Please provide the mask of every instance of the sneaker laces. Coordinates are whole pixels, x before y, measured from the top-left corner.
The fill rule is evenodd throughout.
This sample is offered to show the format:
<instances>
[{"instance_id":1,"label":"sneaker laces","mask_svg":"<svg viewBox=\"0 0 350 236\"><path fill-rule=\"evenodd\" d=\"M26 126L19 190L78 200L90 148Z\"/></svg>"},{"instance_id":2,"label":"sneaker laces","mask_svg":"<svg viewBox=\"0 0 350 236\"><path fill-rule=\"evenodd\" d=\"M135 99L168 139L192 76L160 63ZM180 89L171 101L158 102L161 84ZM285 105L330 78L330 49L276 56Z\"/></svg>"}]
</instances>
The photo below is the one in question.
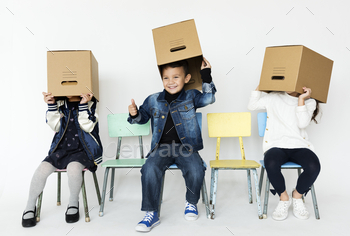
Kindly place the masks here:
<instances>
[{"instance_id":1,"label":"sneaker laces","mask_svg":"<svg viewBox=\"0 0 350 236\"><path fill-rule=\"evenodd\" d=\"M297 199L294 201L294 205L293 206L296 211L299 211L297 212L301 215L305 215L309 213L308 212L306 208L304 203L303 203L302 199Z\"/></svg>"},{"instance_id":2,"label":"sneaker laces","mask_svg":"<svg viewBox=\"0 0 350 236\"><path fill-rule=\"evenodd\" d=\"M196 211L196 206L192 204L191 204L188 202L186 202L186 209L190 211Z\"/></svg>"},{"instance_id":3,"label":"sneaker laces","mask_svg":"<svg viewBox=\"0 0 350 236\"><path fill-rule=\"evenodd\" d=\"M152 220L154 215L154 212L148 211L147 211L145 216L142 221L143 222L149 222L149 224Z\"/></svg>"}]
</instances>

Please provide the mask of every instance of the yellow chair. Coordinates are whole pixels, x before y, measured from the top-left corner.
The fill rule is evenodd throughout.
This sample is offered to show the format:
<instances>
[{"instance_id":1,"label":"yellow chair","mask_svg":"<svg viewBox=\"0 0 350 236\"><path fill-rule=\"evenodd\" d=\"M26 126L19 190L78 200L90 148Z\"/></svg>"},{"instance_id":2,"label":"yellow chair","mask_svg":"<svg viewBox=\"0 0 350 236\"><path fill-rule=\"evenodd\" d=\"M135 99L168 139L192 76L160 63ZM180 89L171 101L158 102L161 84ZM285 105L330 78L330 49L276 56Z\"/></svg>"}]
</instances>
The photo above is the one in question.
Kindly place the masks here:
<instances>
[{"instance_id":1,"label":"yellow chair","mask_svg":"<svg viewBox=\"0 0 350 236\"><path fill-rule=\"evenodd\" d=\"M247 170L249 202L250 204L253 202L252 197L252 191L250 170L253 171L255 182L257 206L259 219L263 219L261 208L260 195L257 170L261 165L255 161L245 159L245 155L242 137L247 137L251 136L251 112L235 112L233 113L208 113L207 117L209 137L217 138L216 155L215 160L210 161L211 174L210 203L212 207L211 214L211 218L215 219L215 208L218 179L218 170ZM241 154L242 159L233 159L219 160L221 138L227 138L230 137L237 137L239 138Z\"/></svg>"}]
</instances>

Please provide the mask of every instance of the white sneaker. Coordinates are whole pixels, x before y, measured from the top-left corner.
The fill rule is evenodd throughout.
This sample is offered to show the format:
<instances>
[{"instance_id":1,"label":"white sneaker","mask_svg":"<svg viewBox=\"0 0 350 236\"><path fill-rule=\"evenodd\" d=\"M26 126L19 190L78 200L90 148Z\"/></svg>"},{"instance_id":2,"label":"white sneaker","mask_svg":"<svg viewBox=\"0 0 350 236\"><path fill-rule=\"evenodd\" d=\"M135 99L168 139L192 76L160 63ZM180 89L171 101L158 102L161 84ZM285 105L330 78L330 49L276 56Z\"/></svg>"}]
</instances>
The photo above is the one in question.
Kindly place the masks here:
<instances>
[{"instance_id":1,"label":"white sneaker","mask_svg":"<svg viewBox=\"0 0 350 236\"><path fill-rule=\"evenodd\" d=\"M292 199L293 203L293 213L296 218L305 220L309 218L309 212L308 212L302 199L296 199L294 198Z\"/></svg>"},{"instance_id":2,"label":"white sneaker","mask_svg":"<svg viewBox=\"0 0 350 236\"><path fill-rule=\"evenodd\" d=\"M285 220L288 216L288 210L291 204L291 199L290 197L288 201L279 201L279 202L275 210L272 215L272 218L275 220L280 221Z\"/></svg>"}]
</instances>

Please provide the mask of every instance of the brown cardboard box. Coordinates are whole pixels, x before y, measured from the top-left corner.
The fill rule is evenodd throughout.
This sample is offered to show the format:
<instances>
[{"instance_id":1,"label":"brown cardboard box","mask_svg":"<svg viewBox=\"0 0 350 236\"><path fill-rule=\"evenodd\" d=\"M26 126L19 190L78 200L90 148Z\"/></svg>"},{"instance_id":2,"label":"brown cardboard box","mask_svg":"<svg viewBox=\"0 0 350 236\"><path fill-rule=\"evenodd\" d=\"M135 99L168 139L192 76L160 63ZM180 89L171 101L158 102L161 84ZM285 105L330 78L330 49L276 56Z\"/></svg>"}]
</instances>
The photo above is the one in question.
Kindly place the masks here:
<instances>
[{"instance_id":1,"label":"brown cardboard box","mask_svg":"<svg viewBox=\"0 0 350 236\"><path fill-rule=\"evenodd\" d=\"M195 89L202 90L202 82L200 72L201 65L203 58L199 40L194 20L192 19L161 27L152 30L157 60L158 69L162 65L177 61L183 60L187 60L189 64L189 72L191 75L191 79L185 86L185 90L191 89Z\"/></svg>"},{"instance_id":2,"label":"brown cardboard box","mask_svg":"<svg viewBox=\"0 0 350 236\"><path fill-rule=\"evenodd\" d=\"M87 50L67 50L63 51L47 51L47 68L48 88L48 92L51 92L55 96L79 96L83 93L93 93L95 98L99 101L99 89L98 66L97 62L91 51Z\"/></svg>"},{"instance_id":3,"label":"brown cardboard box","mask_svg":"<svg viewBox=\"0 0 350 236\"><path fill-rule=\"evenodd\" d=\"M296 45L294 46L285 46L267 47L265 53L264 61L260 79L259 90L264 91L294 91L299 93L303 93L302 87L308 87L312 89L312 93L311 97L321 102L326 103L330 81L333 63L333 61L317 53L302 45Z\"/></svg>"}]
</instances>

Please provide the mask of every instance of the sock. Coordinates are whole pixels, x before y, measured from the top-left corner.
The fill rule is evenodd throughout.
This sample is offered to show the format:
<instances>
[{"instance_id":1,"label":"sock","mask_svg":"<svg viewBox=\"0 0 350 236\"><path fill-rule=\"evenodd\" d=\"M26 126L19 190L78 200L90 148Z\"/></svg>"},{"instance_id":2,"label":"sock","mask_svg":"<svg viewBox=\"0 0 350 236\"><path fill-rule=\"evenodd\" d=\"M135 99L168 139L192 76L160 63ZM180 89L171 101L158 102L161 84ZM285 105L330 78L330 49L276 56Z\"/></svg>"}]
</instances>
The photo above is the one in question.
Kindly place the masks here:
<instances>
[{"instance_id":1,"label":"sock","mask_svg":"<svg viewBox=\"0 0 350 236\"><path fill-rule=\"evenodd\" d=\"M81 163L77 162L70 162L67 167L68 183L70 191L70 194L69 203L68 207L73 206L78 207L80 188L81 190L82 180L82 170L85 168ZM67 211L67 214L74 214L78 212L78 210L74 208L72 208Z\"/></svg>"},{"instance_id":2,"label":"sock","mask_svg":"<svg viewBox=\"0 0 350 236\"><path fill-rule=\"evenodd\" d=\"M36 204L37 199L40 194L43 190L48 176L56 170L57 169L48 162L44 161L39 166L34 173L33 177L32 178L29 193L29 195L26 208L25 207L25 212L28 211L34 211ZM23 219L33 218L35 214L31 213L24 215Z\"/></svg>"}]
</instances>

